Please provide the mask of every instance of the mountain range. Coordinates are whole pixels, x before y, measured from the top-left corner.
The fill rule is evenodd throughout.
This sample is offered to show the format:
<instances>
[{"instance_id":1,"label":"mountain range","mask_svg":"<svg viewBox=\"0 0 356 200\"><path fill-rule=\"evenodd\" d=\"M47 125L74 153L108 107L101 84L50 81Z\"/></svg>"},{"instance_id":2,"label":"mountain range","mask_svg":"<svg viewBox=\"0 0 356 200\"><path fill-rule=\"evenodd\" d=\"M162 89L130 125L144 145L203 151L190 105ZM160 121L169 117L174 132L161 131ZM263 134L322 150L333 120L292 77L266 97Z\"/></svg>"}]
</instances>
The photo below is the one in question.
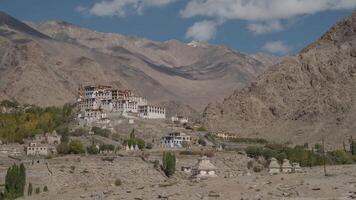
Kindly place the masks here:
<instances>
[{"instance_id":1,"label":"mountain range","mask_svg":"<svg viewBox=\"0 0 356 200\"><path fill-rule=\"evenodd\" d=\"M21 103L35 104L40 106L61 105L65 103L74 101L79 86L93 84L105 84L120 88L128 88L134 90L136 94L146 96L154 104L164 102L169 105L184 104L194 109L203 109L209 102L220 101L237 88L241 88L253 80L272 65L281 61L281 58L265 54L251 55L244 54L228 48L195 41L187 44L174 40L159 42L149 40L142 38L126 36L115 33L103 33L90 30L76 25L61 21L33 22L22 22L1 11L0 16L0 99L14 99ZM173 100L175 103L166 103Z\"/></svg>"},{"instance_id":2,"label":"mountain range","mask_svg":"<svg viewBox=\"0 0 356 200\"><path fill-rule=\"evenodd\" d=\"M254 81L244 88L236 91L220 103L212 103L204 110L203 121L210 130L222 130L246 137L261 137L274 141L292 143L316 142L320 143L324 137L329 145L342 149L343 142L347 142L350 136L356 136L356 14L355 10L352 15L339 22L334 26L317 41L304 48L299 54L286 58L263 73Z\"/></svg>"}]
</instances>

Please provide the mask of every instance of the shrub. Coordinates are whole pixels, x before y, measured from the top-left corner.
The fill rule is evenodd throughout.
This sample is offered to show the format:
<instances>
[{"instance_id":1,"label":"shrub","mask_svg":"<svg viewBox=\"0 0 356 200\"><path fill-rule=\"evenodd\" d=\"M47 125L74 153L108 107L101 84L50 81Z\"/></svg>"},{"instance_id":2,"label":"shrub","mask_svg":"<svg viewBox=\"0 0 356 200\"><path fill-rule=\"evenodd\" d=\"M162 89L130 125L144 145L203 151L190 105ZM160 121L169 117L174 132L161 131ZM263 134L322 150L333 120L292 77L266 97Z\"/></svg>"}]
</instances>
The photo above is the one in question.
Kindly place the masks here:
<instances>
[{"instance_id":1,"label":"shrub","mask_svg":"<svg viewBox=\"0 0 356 200\"><path fill-rule=\"evenodd\" d=\"M48 188L49 187L45 186L44 185L43 192L48 192Z\"/></svg>"},{"instance_id":2,"label":"shrub","mask_svg":"<svg viewBox=\"0 0 356 200\"><path fill-rule=\"evenodd\" d=\"M199 138L198 141L199 144L203 146L206 146L206 142L203 138Z\"/></svg>"},{"instance_id":3,"label":"shrub","mask_svg":"<svg viewBox=\"0 0 356 200\"><path fill-rule=\"evenodd\" d=\"M70 152L70 148L68 144L69 143L63 143L63 142L56 147L58 153L61 154L68 154Z\"/></svg>"},{"instance_id":4,"label":"shrub","mask_svg":"<svg viewBox=\"0 0 356 200\"><path fill-rule=\"evenodd\" d=\"M87 147L87 151L89 154L93 154L94 155L99 153L99 149L96 147L97 146L93 144Z\"/></svg>"},{"instance_id":5,"label":"shrub","mask_svg":"<svg viewBox=\"0 0 356 200\"><path fill-rule=\"evenodd\" d=\"M92 129L92 131L95 135L99 135L105 137L107 137L107 139L110 135L111 131L107 129L103 129L98 127L93 126L95 127L92 127L91 131Z\"/></svg>"},{"instance_id":6,"label":"shrub","mask_svg":"<svg viewBox=\"0 0 356 200\"><path fill-rule=\"evenodd\" d=\"M100 146L100 150L103 151L114 151L115 149L114 145L108 144L101 144Z\"/></svg>"},{"instance_id":7,"label":"shrub","mask_svg":"<svg viewBox=\"0 0 356 200\"><path fill-rule=\"evenodd\" d=\"M69 147L69 153L76 154L86 153L85 152L84 147L81 141L79 140L72 140L71 142L70 140Z\"/></svg>"},{"instance_id":8,"label":"shrub","mask_svg":"<svg viewBox=\"0 0 356 200\"><path fill-rule=\"evenodd\" d=\"M198 128L197 127L197 131L199 131L204 132L208 130L203 126L202 126Z\"/></svg>"},{"instance_id":9,"label":"shrub","mask_svg":"<svg viewBox=\"0 0 356 200\"><path fill-rule=\"evenodd\" d=\"M122 184L122 183L121 179L117 178L115 181L115 186L121 186Z\"/></svg>"},{"instance_id":10,"label":"shrub","mask_svg":"<svg viewBox=\"0 0 356 200\"><path fill-rule=\"evenodd\" d=\"M246 153L249 157L256 158L263 155L263 149L262 147L250 146L248 147L247 147L245 151L246 151Z\"/></svg>"},{"instance_id":11,"label":"shrub","mask_svg":"<svg viewBox=\"0 0 356 200\"><path fill-rule=\"evenodd\" d=\"M172 176L175 172L176 159L174 154L170 152L165 152L163 153L162 164L162 168L164 172L168 177Z\"/></svg>"},{"instance_id":12,"label":"shrub","mask_svg":"<svg viewBox=\"0 0 356 200\"><path fill-rule=\"evenodd\" d=\"M139 149L144 149L145 147L145 141L144 140L140 138L136 138L135 141L136 139L136 144L137 144Z\"/></svg>"},{"instance_id":13,"label":"shrub","mask_svg":"<svg viewBox=\"0 0 356 200\"><path fill-rule=\"evenodd\" d=\"M35 190L35 193L38 194L41 192L40 188L38 186Z\"/></svg>"},{"instance_id":14,"label":"shrub","mask_svg":"<svg viewBox=\"0 0 356 200\"><path fill-rule=\"evenodd\" d=\"M239 143L246 143L250 144L254 143L267 144L268 142L268 141L262 138L233 138L229 139L230 142Z\"/></svg>"}]
</instances>

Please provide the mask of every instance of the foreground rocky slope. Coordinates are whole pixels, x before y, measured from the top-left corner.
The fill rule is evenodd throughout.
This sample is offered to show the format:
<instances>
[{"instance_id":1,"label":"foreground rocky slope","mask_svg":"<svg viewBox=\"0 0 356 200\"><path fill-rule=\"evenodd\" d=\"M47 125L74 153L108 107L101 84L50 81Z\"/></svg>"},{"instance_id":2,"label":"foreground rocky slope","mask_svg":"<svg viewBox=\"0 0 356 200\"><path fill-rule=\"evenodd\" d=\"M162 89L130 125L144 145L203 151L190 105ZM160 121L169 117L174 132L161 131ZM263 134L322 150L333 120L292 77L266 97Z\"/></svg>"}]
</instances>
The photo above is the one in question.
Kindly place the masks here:
<instances>
[{"instance_id":1,"label":"foreground rocky slope","mask_svg":"<svg viewBox=\"0 0 356 200\"><path fill-rule=\"evenodd\" d=\"M351 135L356 135L356 127L355 123L356 117L356 11L351 16L338 23L318 41L308 46L297 55L286 59L273 67L244 89L236 91L221 103L211 104L204 110L204 123L212 130L227 130L240 135L255 137L264 137L272 140L298 142L320 142L322 137L326 137L329 142L342 148L342 141Z\"/></svg>"},{"instance_id":2,"label":"foreground rocky slope","mask_svg":"<svg viewBox=\"0 0 356 200\"><path fill-rule=\"evenodd\" d=\"M150 102L156 103L173 100L190 105L196 109L201 109L210 101L220 100L236 88L241 87L252 80L269 66L253 58L224 47L195 42L188 44L181 43L177 41L156 42L140 38L129 37L110 33L100 33L64 22L23 23L4 13L0 13L0 99L11 98L23 103L43 105L58 105L73 101L78 87L82 84L109 84L116 87L133 89L137 93L147 97Z\"/></svg>"}]
</instances>

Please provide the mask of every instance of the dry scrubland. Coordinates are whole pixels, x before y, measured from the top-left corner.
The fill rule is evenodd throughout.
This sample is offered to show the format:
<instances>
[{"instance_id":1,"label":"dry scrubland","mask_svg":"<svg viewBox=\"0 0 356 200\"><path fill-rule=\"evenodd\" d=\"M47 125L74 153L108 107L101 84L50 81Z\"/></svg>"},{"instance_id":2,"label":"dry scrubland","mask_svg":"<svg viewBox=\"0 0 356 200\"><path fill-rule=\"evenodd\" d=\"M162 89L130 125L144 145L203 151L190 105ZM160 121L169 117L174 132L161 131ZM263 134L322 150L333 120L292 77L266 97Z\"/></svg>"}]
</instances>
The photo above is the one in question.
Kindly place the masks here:
<instances>
[{"instance_id":1,"label":"dry scrubland","mask_svg":"<svg viewBox=\"0 0 356 200\"><path fill-rule=\"evenodd\" d=\"M168 199L229 199L233 200L241 199L345 199L356 198L356 194L352 193L356 191L356 165L332 166L326 167L330 176L324 176L322 167L304 168L306 172L301 174L269 175L266 171L249 174L246 165L248 160L247 156L222 151L210 160L219 168L218 177L198 181L192 180L182 172L177 172L172 178L168 179L149 162L143 160L138 156L130 155L115 157L114 162L102 161L102 157L90 156L68 156L55 158L48 160L50 172L44 164L31 165L27 167L28 180L33 183L34 188L48 186L50 192L32 195L21 199L31 199L36 200L53 199ZM183 165L194 165L198 156L178 156L177 170ZM4 172L7 166L14 161L4 157L1 161L0 171ZM151 153L149 160L161 159L159 153ZM121 186L115 186L115 179L119 179L123 182ZM0 182L4 181L5 173L0 173Z\"/></svg>"}]
</instances>

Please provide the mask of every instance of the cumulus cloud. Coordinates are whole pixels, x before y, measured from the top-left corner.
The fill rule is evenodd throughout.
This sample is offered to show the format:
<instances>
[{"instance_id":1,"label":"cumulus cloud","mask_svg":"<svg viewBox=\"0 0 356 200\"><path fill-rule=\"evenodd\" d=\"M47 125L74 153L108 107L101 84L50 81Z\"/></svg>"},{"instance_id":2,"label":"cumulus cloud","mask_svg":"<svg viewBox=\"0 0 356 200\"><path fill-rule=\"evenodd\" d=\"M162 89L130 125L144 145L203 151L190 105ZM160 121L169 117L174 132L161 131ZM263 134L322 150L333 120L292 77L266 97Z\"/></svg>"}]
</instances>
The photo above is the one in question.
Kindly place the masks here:
<instances>
[{"instance_id":1,"label":"cumulus cloud","mask_svg":"<svg viewBox=\"0 0 356 200\"><path fill-rule=\"evenodd\" d=\"M283 24L279 21L284 20L289 20L299 16L318 13L319 12L329 10L348 9L352 9L356 7L356 0L217 0L191 0L180 13L182 17L187 18L202 16L227 20L246 20L249 24L247 28L254 33L259 34L283 30Z\"/></svg>"},{"instance_id":2,"label":"cumulus cloud","mask_svg":"<svg viewBox=\"0 0 356 200\"><path fill-rule=\"evenodd\" d=\"M150 7L162 7L172 3L177 0L103 0L103 1L96 3L92 6L88 8L80 7L77 8L78 11L83 12L89 13L89 14L97 16L115 16L124 17L131 14L142 15L145 9L149 8Z\"/></svg>"},{"instance_id":3,"label":"cumulus cloud","mask_svg":"<svg viewBox=\"0 0 356 200\"><path fill-rule=\"evenodd\" d=\"M187 31L186 34L186 38L189 38L195 40L202 41L206 41L210 40L215 37L217 31L217 27L223 23L221 20L221 22L205 20L206 21L202 21L194 23Z\"/></svg>"},{"instance_id":4,"label":"cumulus cloud","mask_svg":"<svg viewBox=\"0 0 356 200\"><path fill-rule=\"evenodd\" d=\"M291 47L287 45L282 41L268 41L270 42L266 42L262 49L268 52L278 54L285 54L291 51Z\"/></svg>"}]
</instances>

